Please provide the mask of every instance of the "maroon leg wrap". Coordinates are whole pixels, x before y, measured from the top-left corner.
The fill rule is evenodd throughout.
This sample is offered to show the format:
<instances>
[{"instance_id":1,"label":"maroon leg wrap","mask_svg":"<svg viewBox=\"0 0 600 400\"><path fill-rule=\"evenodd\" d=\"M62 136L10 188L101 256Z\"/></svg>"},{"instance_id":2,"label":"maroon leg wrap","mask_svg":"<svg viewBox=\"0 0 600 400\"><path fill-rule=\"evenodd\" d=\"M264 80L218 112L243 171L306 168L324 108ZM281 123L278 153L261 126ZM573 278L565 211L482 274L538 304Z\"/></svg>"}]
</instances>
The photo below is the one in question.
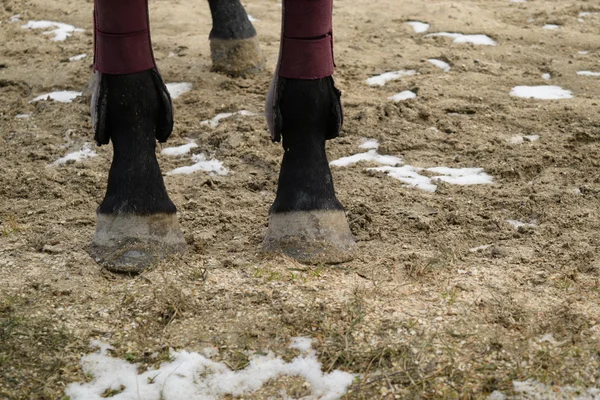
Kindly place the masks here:
<instances>
[{"instance_id":1,"label":"maroon leg wrap","mask_svg":"<svg viewBox=\"0 0 600 400\"><path fill-rule=\"evenodd\" d=\"M278 74L282 78L305 79L318 79L331 76L334 71L332 25L333 0L283 0L283 10L282 33Z\"/></svg>"},{"instance_id":2,"label":"maroon leg wrap","mask_svg":"<svg viewBox=\"0 0 600 400\"><path fill-rule=\"evenodd\" d=\"M280 108L280 98L284 85L281 83L287 79L314 80L327 78L331 85L331 96L333 104L332 117L336 127L327 133L326 139L334 138L338 136L343 123L343 112L340 97L340 92L335 88L332 77L334 69L332 22L333 0L283 0L283 15L279 59L276 71L268 92L265 108L268 126L273 141L280 141L283 128L283 123Z\"/></svg>"},{"instance_id":3,"label":"maroon leg wrap","mask_svg":"<svg viewBox=\"0 0 600 400\"><path fill-rule=\"evenodd\" d=\"M94 22L95 26L94 69L104 74L129 74L148 70L156 67L151 45L149 25L147 0L94 0Z\"/></svg>"}]
</instances>

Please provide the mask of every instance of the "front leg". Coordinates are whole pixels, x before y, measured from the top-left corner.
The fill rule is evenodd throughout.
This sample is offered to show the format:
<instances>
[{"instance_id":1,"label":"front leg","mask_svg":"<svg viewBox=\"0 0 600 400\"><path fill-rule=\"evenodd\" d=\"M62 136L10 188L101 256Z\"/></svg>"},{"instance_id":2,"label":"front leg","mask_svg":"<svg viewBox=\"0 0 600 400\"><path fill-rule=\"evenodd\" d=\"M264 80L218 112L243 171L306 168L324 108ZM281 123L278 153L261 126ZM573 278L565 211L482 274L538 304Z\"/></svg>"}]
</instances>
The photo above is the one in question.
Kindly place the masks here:
<instances>
[{"instance_id":1,"label":"front leg","mask_svg":"<svg viewBox=\"0 0 600 400\"><path fill-rule=\"evenodd\" d=\"M112 140L114 151L105 198L97 209L97 226L91 250L92 256L106 268L122 272L139 272L167 254L184 252L186 247L176 216L176 208L168 196L155 153L156 140L163 142L169 137L173 124L171 100L155 65L151 47L146 0L95 0L95 72L96 78L92 96L92 116L96 142L101 146Z\"/></svg>"},{"instance_id":2,"label":"front leg","mask_svg":"<svg viewBox=\"0 0 600 400\"><path fill-rule=\"evenodd\" d=\"M276 199L270 211L268 232L263 244L266 251L280 251L305 263L338 263L352 259L355 246L346 218L344 208L335 196L333 181L325 150L325 141L338 136L342 123L342 110L339 91L335 88L333 79L332 12L332 0L283 0L283 25L279 64L269 92L266 106L267 120L274 142L283 138L284 154L280 174Z\"/></svg>"}]
</instances>

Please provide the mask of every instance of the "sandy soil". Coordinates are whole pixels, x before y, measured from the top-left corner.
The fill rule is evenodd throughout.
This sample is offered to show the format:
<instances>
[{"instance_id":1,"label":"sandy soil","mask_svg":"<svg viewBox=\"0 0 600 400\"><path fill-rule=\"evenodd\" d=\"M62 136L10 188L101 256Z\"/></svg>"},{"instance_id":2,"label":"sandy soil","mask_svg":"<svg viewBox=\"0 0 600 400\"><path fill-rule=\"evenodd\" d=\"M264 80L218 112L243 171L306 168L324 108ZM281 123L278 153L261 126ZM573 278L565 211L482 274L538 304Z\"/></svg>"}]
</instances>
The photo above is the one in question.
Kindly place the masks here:
<instances>
[{"instance_id":1,"label":"sandy soil","mask_svg":"<svg viewBox=\"0 0 600 400\"><path fill-rule=\"evenodd\" d=\"M537 379L548 385L585 387L600 386L600 214L600 118L598 77L577 76L577 70L600 71L600 15L578 16L581 11L600 11L591 1L427 0L335 0L336 81L343 93L346 118L343 137L328 144L330 160L357 153L364 137L380 140L380 153L399 156L413 166L481 167L494 178L494 185L461 186L440 184L435 194L411 188L383 174L366 171L368 164L333 170L338 196L346 208L360 251L355 261L334 267L306 267L280 256L266 256L259 253L269 206L273 200L282 148L270 142L262 117L232 117L214 128L199 123L219 113L244 109L260 113L278 49L280 10L275 0L254 0L246 6L255 19L269 70L249 79L233 79L210 72L208 6L202 1L151 1L151 14L157 61L167 82L192 82L194 89L175 100L176 128L169 145L180 145L193 138L200 145L192 151L215 155L232 173L217 177L202 173L164 177L191 247L190 253L134 278L103 272L86 252L95 228L95 209L103 196L112 152L110 147L95 148L99 156L57 168L48 165L93 139L87 105L81 97L72 103L28 102L37 95L56 90L82 90L89 76L92 44L91 1L3 0L0 13L0 397L10 399L59 399L68 383L85 380L78 363L93 338L113 344L117 355L145 365L157 362L148 355L171 348L197 350L213 345L232 368L244 368L249 353L269 349L284 355L291 336L312 337L325 371L337 369L361 374L347 398L484 398L496 390L511 394L513 380ZM406 19L431 23L430 32L486 33L499 43L496 47L456 44L446 37L426 38L403 23ZM572 91L574 99L550 101L521 99L508 96L513 86L553 84ZM20 29L29 19L66 22L86 30L58 43L38 31ZM404 68L418 70L419 74L373 88L365 84L369 76ZM188 158L158 157L164 172L192 163ZM419 93L416 99L395 104L386 98L408 88ZM430 57L448 61L453 69L447 74L425 61ZM515 135L540 135L539 141L512 143ZM506 220L537 221L536 225L515 229ZM267 388L253 398L264 398L279 391ZM68 57L87 52L85 60L69 62ZM8 22L13 14L21 14L21 22ZM542 29L545 24L560 24L557 30ZM550 72L550 84L540 77ZM270 385L287 387L285 380Z\"/></svg>"}]
</instances>

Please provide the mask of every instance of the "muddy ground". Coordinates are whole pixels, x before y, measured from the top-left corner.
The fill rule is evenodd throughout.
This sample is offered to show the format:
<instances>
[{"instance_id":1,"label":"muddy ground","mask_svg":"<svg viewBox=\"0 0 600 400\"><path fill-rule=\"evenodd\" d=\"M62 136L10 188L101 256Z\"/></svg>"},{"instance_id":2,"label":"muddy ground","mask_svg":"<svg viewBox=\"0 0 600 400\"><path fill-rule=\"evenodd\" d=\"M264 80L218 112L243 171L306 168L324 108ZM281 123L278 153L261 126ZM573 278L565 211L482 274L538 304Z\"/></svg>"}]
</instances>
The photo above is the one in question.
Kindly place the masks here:
<instances>
[{"instance_id":1,"label":"muddy ground","mask_svg":"<svg viewBox=\"0 0 600 400\"><path fill-rule=\"evenodd\" d=\"M369 164L332 169L339 198L346 207L359 250L356 260L341 265L308 267L281 256L260 254L260 245L265 233L268 209L274 198L282 149L271 143L262 117L232 117L214 128L199 123L219 113L245 109L260 113L278 50L280 10L275 0L249 1L268 69L253 77L238 80L210 72L208 5L201 1L150 1L156 59L167 82L192 82L194 89L175 100L176 126L169 146L195 139L199 146L192 152L214 155L232 172L225 177L200 173L164 177L179 212L179 220L191 245L189 255L166 262L135 278L104 272L86 253L95 229L95 210L104 194L112 147L95 148L99 156L54 168L49 164L93 139L87 103L80 97L72 103L30 102L35 96L56 90L82 90L90 74L92 43L91 1L3 0L0 13L0 399L61 399L67 384L85 379L78 363L94 338L114 345L117 356L146 365L158 362L151 354L171 348L193 350L214 346L232 369L245 368L249 354L268 349L285 355L291 336L313 337L323 369L361 373L346 398L485 398L496 389L510 395L514 380L539 379L560 396L562 386L592 387L600 385L600 213L600 135L599 78L578 76L577 70L600 71L600 15L578 15L600 10L592 1L427 0L336 0L334 19L338 86L342 89L346 116L343 136L327 145L330 160L357 153L364 137L380 140L380 153L399 156L412 166L481 167L495 179L492 185L461 186L440 184L435 194L415 189L383 174L365 171ZM515 85L543 85L542 73L551 73L551 84L573 91L574 99L549 101L514 98L508 94ZM453 43L446 37L424 37L403 23L406 19L431 23L430 32L486 33L499 43L495 47ZM40 31L20 29L27 20L58 20L86 30L56 43ZM418 70L419 75L396 80L383 87L368 87L364 81L370 76L403 68ZM408 88L419 93L416 99L395 104L386 98ZM163 172L192 162L160 155ZM425 61L430 57L446 60L453 68L447 74ZM514 143L514 135L539 135L539 141ZM535 224L516 229L505 221L518 220ZM68 57L87 52L85 60L69 62ZM274 392L267 388L252 398L265 398ZM8 22L14 14L21 14L21 22ZM290 395L301 396L303 390L290 388ZM270 387L286 387L286 382L271 382ZM545 24L561 25L555 30L542 29Z\"/></svg>"}]
</instances>

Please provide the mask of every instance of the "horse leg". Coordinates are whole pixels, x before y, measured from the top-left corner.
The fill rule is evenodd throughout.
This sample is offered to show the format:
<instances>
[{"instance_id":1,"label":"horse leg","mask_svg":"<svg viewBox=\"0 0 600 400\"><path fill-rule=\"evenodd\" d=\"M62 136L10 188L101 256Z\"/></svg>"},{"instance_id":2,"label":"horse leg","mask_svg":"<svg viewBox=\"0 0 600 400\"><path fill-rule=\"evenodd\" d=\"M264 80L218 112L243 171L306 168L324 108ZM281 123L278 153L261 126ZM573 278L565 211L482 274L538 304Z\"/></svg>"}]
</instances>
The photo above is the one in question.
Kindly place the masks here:
<instances>
[{"instance_id":1,"label":"horse leg","mask_svg":"<svg viewBox=\"0 0 600 400\"><path fill-rule=\"evenodd\" d=\"M176 208L168 196L155 153L156 139L163 143L169 137L173 125L171 100L154 62L149 32L147 0L95 0L94 8L95 26L95 57L94 68L96 77L92 95L92 116L96 143L101 146L112 140L114 151L105 197L97 210L97 226L91 249L92 256L107 269L124 272L139 272L159 259L170 253L185 251L185 242L177 221Z\"/></svg>"},{"instance_id":2,"label":"horse leg","mask_svg":"<svg viewBox=\"0 0 600 400\"><path fill-rule=\"evenodd\" d=\"M213 70L234 76L241 76L258 72L264 68L264 59L261 53L258 39L255 30L239 0L209 0L213 26L209 37L210 41Z\"/></svg>"},{"instance_id":3,"label":"horse leg","mask_svg":"<svg viewBox=\"0 0 600 400\"><path fill-rule=\"evenodd\" d=\"M355 245L346 218L344 208L336 197L325 149L325 140L337 137L342 123L342 110L339 91L334 87L333 75L332 16L332 0L283 0L283 26L279 62L269 93L266 106L267 120L274 142L283 138L284 155L281 167L276 199L270 211L268 232L263 244L266 251L280 251L303 262L312 263L339 263L351 259Z\"/></svg>"}]
</instances>

